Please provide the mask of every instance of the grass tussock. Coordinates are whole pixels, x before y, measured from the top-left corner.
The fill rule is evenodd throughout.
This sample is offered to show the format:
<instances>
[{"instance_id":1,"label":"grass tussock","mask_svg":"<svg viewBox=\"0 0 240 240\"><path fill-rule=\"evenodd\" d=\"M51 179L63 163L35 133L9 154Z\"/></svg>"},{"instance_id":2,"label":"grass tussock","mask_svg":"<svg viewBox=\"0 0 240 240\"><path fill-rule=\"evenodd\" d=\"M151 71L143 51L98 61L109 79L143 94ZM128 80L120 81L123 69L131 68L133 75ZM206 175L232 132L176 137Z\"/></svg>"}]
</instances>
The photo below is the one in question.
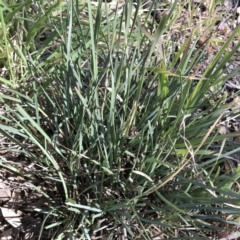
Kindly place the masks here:
<instances>
[{"instance_id":1,"label":"grass tussock","mask_svg":"<svg viewBox=\"0 0 240 240\"><path fill-rule=\"evenodd\" d=\"M0 99L1 105L0 126L2 154L0 158L3 179L9 180L12 175L11 185L18 177L28 193L24 201L33 206L31 211L22 208L20 197L15 200L15 211L21 210L18 238L28 231L23 229L26 217L41 221L35 231L27 224L34 237L41 239L134 239L219 239L223 236L238 233L239 219L239 170L238 161L240 148L238 126L230 132L227 125L239 118L239 105L238 92L227 92L224 85L239 71L240 67L227 71L239 48L240 42L230 49L229 45L239 37L239 24L231 33L226 40L217 42L214 27L218 18L213 15L215 7L213 2L208 2L210 14L196 20L193 16L200 14L186 2L158 3L154 1L146 8L142 1L109 2L73 1L55 1L51 3L27 1L12 3L2 2L0 11L2 44L0 63L2 68ZM37 204L33 197L37 196L41 203ZM9 201L1 205L8 209Z\"/></svg>"}]
</instances>

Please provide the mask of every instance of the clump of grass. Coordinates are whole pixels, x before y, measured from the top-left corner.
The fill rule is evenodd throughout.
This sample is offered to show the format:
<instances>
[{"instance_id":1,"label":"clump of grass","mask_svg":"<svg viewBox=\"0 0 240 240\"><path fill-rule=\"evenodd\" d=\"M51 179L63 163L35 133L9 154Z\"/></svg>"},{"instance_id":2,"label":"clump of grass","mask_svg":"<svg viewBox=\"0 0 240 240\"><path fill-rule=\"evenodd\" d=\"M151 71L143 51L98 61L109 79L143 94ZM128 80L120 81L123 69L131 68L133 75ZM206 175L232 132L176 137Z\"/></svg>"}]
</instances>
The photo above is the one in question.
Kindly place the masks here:
<instances>
[{"instance_id":1,"label":"clump of grass","mask_svg":"<svg viewBox=\"0 0 240 240\"><path fill-rule=\"evenodd\" d=\"M41 183L36 180L36 176L55 188L60 197L55 199L46 191L40 191L48 201L48 208L42 211L44 218L40 234L48 229L52 229L55 239L66 237L84 239L105 238L113 239L124 236L130 239L149 239L171 237L192 237L196 238L213 236L213 231L222 231L234 229L233 225L237 225L239 198L238 189L239 167L228 173L221 172L221 164L225 163L227 157L238 153L240 149L232 141L229 147L225 142L231 137L239 136L239 133L220 135L217 130L217 123L238 114L238 105L237 98L229 103L227 94L220 94L221 86L240 69L224 75L226 64L239 47L239 43L231 52L226 51L229 42L236 36L240 28L238 26L199 78L194 75L195 68L202 60L208 45L195 49L199 37L193 29L182 45L175 51L165 40L166 35L178 17L179 7L176 1L163 15L159 23L150 20L149 14L141 13L141 2L109 3L99 3L59 2L52 5L36 5L39 12L33 23L29 19L26 23L29 27L22 39L24 47L14 49L24 66L25 72L16 84L22 83L23 91L12 88L13 84L0 95L0 100L5 108L5 115L0 117L6 122L0 124L0 132L21 148L20 152L39 165L32 174L15 167L6 159L2 158L1 166L32 179L31 188L37 191ZM5 38L5 44L13 44L9 38ZM28 79L32 84L27 84L23 79ZM7 57L10 65L13 58ZM152 33L146 26L152 26ZM43 34L48 34L42 41ZM6 25L2 17L2 25ZM31 144L31 149L27 148Z\"/></svg>"}]
</instances>

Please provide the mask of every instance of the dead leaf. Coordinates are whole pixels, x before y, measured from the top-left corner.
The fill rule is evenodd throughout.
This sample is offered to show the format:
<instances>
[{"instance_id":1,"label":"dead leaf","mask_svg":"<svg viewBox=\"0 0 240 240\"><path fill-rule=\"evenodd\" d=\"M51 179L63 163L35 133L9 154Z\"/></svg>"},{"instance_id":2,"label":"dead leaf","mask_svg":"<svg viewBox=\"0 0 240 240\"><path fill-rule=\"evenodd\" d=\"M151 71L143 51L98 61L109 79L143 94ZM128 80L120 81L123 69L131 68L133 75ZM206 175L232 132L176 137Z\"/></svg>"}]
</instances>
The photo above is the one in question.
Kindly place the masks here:
<instances>
[{"instance_id":1,"label":"dead leaf","mask_svg":"<svg viewBox=\"0 0 240 240\"><path fill-rule=\"evenodd\" d=\"M229 234L226 234L227 236L223 238L219 239L222 240L227 240L238 239L239 235L240 237L240 232L236 231L238 232L233 232L228 235Z\"/></svg>"},{"instance_id":2,"label":"dead leaf","mask_svg":"<svg viewBox=\"0 0 240 240\"><path fill-rule=\"evenodd\" d=\"M11 192L9 188L8 190L8 187L2 182L0 182L0 200L3 201L8 201L11 197Z\"/></svg>"},{"instance_id":3,"label":"dead leaf","mask_svg":"<svg viewBox=\"0 0 240 240\"><path fill-rule=\"evenodd\" d=\"M228 128L224 125L221 124L218 129L218 131L221 135L226 134L229 132Z\"/></svg>"},{"instance_id":4,"label":"dead leaf","mask_svg":"<svg viewBox=\"0 0 240 240\"><path fill-rule=\"evenodd\" d=\"M1 207L1 211L4 218L12 227L17 228L20 226L21 226L22 222L21 224L20 214L16 213L15 212L14 210L6 208Z\"/></svg>"}]
</instances>

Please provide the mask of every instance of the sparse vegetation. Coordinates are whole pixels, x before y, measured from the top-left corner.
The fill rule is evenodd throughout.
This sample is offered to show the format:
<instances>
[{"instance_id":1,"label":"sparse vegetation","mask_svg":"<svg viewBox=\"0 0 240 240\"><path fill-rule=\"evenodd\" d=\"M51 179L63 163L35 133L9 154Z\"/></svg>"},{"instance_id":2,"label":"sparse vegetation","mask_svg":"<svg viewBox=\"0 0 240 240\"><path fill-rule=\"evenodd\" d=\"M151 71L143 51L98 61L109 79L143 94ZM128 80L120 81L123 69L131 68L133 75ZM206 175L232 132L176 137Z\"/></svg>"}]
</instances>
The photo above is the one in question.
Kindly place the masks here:
<instances>
[{"instance_id":1,"label":"sparse vegetation","mask_svg":"<svg viewBox=\"0 0 240 240\"><path fill-rule=\"evenodd\" d=\"M146 7L142 1L113 1L109 3L88 1L55 1L50 3L43 1L0 1L0 17L0 42L1 85L0 98L1 105L0 126L1 140L0 149L2 214L4 223L12 228L2 228L2 238L8 234L18 239L124 239L220 239L226 237L239 237L239 185L239 105L238 90L226 87L240 69L237 60L239 52L240 24L231 31L221 28L221 34L214 25L222 18L216 7L222 3L210 1L206 3L208 14L199 13L196 6L192 6L189 1L154 2ZM15 222L5 216L7 211L15 214Z\"/></svg>"}]
</instances>

